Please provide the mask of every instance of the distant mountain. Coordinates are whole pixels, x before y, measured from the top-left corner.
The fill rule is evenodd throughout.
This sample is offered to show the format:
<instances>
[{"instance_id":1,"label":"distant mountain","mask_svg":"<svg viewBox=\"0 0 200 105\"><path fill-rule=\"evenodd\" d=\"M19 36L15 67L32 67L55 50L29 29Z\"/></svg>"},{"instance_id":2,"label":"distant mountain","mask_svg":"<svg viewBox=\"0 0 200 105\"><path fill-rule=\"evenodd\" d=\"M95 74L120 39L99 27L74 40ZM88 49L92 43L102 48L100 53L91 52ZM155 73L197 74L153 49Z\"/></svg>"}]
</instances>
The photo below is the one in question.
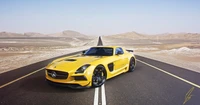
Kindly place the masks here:
<instances>
[{"instance_id":1,"label":"distant mountain","mask_svg":"<svg viewBox=\"0 0 200 105\"><path fill-rule=\"evenodd\" d=\"M27 32L23 34L22 33L18 33L4 32L0 32L0 37L61 37L76 38L84 38L89 37L85 35L75 31L69 30L67 30L59 33L49 34L44 34L33 32Z\"/></svg>"},{"instance_id":2,"label":"distant mountain","mask_svg":"<svg viewBox=\"0 0 200 105\"><path fill-rule=\"evenodd\" d=\"M30 37L46 37L48 36L40 33L31 32L27 32L23 34L25 35L23 36Z\"/></svg>"},{"instance_id":3,"label":"distant mountain","mask_svg":"<svg viewBox=\"0 0 200 105\"><path fill-rule=\"evenodd\" d=\"M168 33L153 35L147 35L139 33L132 31L134 32L130 32L118 34L105 36L105 37L112 38L116 38L131 39L135 40L142 39L140 40L144 39L159 40L171 40L175 39L188 40L200 40L200 33ZM33 32L27 32L23 34L21 33L2 32L0 32L0 38L3 37L58 37L75 38L85 38L89 39L95 36L88 36L78 32L70 30L67 30L59 33L49 34L44 34Z\"/></svg>"},{"instance_id":4,"label":"distant mountain","mask_svg":"<svg viewBox=\"0 0 200 105\"><path fill-rule=\"evenodd\" d=\"M149 39L153 39L157 38L155 39L168 40L174 39L189 40L200 40L200 34L198 33L176 33L172 34L170 33L166 33L168 34L155 35L149 36L148 35Z\"/></svg>"},{"instance_id":5,"label":"distant mountain","mask_svg":"<svg viewBox=\"0 0 200 105\"><path fill-rule=\"evenodd\" d=\"M25 37L24 34L17 33L5 32L0 32L0 37Z\"/></svg>"},{"instance_id":6,"label":"distant mountain","mask_svg":"<svg viewBox=\"0 0 200 105\"><path fill-rule=\"evenodd\" d=\"M133 31L134 32L130 32L119 34L106 36L108 37L119 38L123 38L136 39L147 39L147 36L144 35Z\"/></svg>"},{"instance_id":7,"label":"distant mountain","mask_svg":"<svg viewBox=\"0 0 200 105\"><path fill-rule=\"evenodd\" d=\"M48 36L55 37L68 37L72 38L77 37L87 37L87 36L78 32L70 30L65 30L67 31L64 31L60 33L48 34Z\"/></svg>"},{"instance_id":8,"label":"distant mountain","mask_svg":"<svg viewBox=\"0 0 200 105\"><path fill-rule=\"evenodd\" d=\"M135 32L129 32L120 34L106 36L104 37L113 38L121 38L132 39L136 40L141 39L145 39L158 40L156 39L163 40L170 40L174 39L189 40L200 40L200 34L198 33L173 33L175 34L168 33L153 35L148 35L142 34Z\"/></svg>"},{"instance_id":9,"label":"distant mountain","mask_svg":"<svg viewBox=\"0 0 200 105\"><path fill-rule=\"evenodd\" d=\"M0 32L0 37L46 37L46 35L38 33L31 32L23 33L25 34L20 33L16 33L6 32Z\"/></svg>"}]
</instances>

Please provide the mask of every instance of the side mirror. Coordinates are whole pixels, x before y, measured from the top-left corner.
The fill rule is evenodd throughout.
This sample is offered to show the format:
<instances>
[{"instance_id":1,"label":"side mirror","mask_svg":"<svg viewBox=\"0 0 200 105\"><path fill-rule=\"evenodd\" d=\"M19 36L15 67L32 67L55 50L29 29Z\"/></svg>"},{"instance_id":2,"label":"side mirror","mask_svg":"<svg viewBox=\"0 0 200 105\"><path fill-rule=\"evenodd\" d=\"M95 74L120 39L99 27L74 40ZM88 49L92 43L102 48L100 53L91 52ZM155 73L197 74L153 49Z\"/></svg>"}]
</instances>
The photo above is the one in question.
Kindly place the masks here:
<instances>
[{"instance_id":1,"label":"side mirror","mask_svg":"<svg viewBox=\"0 0 200 105\"><path fill-rule=\"evenodd\" d=\"M86 50L82 51L82 55L84 55L86 51L84 51Z\"/></svg>"}]
</instances>

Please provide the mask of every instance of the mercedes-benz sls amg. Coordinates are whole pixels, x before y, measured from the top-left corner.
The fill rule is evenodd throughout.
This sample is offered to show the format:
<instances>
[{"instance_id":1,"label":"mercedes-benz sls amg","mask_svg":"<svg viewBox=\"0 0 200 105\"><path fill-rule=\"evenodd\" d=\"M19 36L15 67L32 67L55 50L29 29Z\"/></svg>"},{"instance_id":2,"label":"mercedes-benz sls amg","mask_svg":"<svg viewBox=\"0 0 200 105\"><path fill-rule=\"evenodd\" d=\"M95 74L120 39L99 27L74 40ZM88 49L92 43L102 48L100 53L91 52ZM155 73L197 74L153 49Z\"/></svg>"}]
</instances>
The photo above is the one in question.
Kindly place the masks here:
<instances>
[{"instance_id":1,"label":"mercedes-benz sls amg","mask_svg":"<svg viewBox=\"0 0 200 105\"><path fill-rule=\"evenodd\" d=\"M116 46L98 46L96 47L92 47L86 51L85 50L82 54L66 57L60 58L55 60L51 63L46 66L45 75L46 73L46 79L50 84L63 85L68 86L73 88L86 87L98 87L105 83L106 80L126 72L130 72L134 71L136 64L136 59L134 55L132 50L125 50L124 48Z\"/></svg>"}]
</instances>

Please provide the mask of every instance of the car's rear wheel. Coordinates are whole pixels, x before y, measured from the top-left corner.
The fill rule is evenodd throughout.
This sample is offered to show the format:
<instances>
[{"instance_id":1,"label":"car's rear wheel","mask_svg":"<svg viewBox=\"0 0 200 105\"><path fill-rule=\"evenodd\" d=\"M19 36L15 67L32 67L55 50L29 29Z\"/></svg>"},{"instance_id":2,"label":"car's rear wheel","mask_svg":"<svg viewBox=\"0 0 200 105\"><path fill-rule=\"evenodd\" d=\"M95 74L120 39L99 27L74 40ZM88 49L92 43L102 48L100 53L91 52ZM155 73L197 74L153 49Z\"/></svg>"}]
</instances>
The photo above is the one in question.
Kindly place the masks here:
<instances>
[{"instance_id":1,"label":"car's rear wheel","mask_svg":"<svg viewBox=\"0 0 200 105\"><path fill-rule=\"evenodd\" d=\"M129 72L133 72L135 69L135 59L133 58L130 59L129 68Z\"/></svg>"},{"instance_id":2,"label":"car's rear wheel","mask_svg":"<svg viewBox=\"0 0 200 105\"><path fill-rule=\"evenodd\" d=\"M106 71L104 67L105 66L100 65L96 67L93 73L92 80L92 86L95 87L99 87L105 83L106 79Z\"/></svg>"}]
</instances>

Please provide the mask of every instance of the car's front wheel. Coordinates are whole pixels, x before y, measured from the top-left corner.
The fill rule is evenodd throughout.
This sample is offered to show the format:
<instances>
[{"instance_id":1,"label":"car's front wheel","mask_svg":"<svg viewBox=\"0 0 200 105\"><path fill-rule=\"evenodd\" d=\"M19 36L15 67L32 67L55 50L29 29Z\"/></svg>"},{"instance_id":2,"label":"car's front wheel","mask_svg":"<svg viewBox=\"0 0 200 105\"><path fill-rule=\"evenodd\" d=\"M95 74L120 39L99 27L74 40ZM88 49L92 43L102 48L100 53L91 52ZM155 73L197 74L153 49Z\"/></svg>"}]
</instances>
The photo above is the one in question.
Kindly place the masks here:
<instances>
[{"instance_id":1,"label":"car's front wheel","mask_svg":"<svg viewBox=\"0 0 200 105\"><path fill-rule=\"evenodd\" d=\"M92 80L92 86L95 87L99 87L105 83L106 79L106 71L104 67L105 66L100 65L96 67L93 73Z\"/></svg>"}]
</instances>

